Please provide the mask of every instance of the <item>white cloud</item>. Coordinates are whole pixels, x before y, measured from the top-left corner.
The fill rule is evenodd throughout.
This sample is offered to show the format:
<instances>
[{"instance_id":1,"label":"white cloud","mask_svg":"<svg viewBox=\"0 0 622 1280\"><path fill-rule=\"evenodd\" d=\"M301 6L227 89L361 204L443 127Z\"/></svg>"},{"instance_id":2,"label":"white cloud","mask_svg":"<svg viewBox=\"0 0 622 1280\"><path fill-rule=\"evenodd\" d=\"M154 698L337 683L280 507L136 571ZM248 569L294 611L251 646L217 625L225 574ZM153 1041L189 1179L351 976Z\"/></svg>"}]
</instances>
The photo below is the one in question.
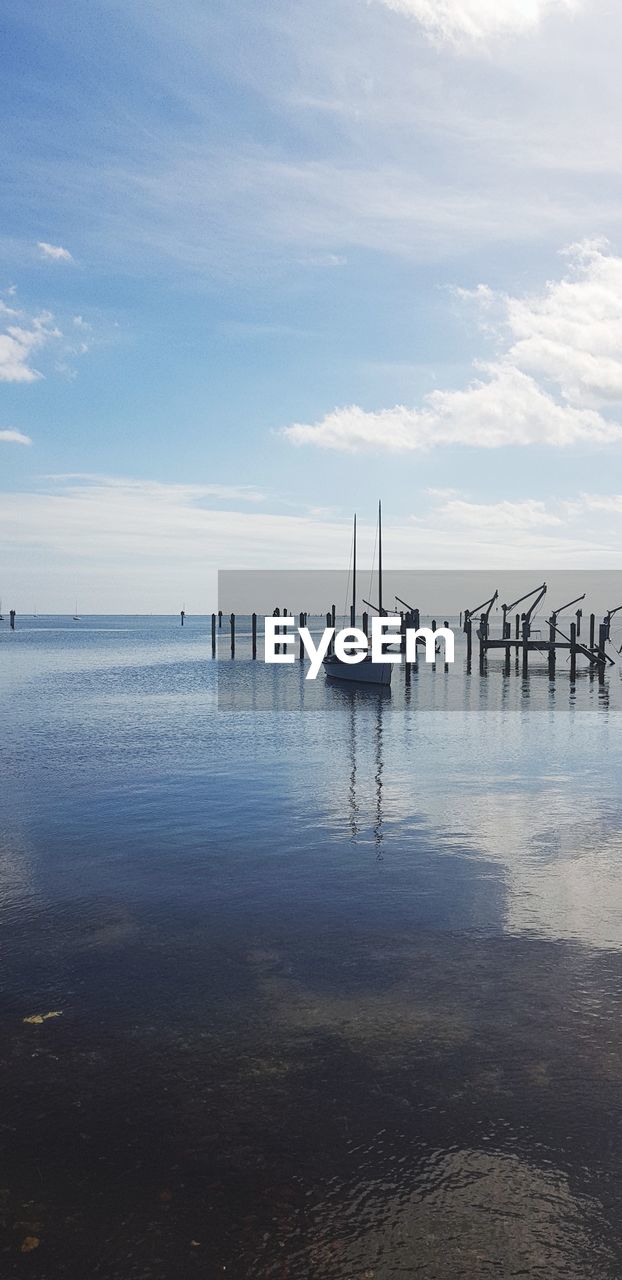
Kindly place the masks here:
<instances>
[{"instance_id":1,"label":"white cloud","mask_svg":"<svg viewBox=\"0 0 622 1280\"><path fill-rule=\"evenodd\" d=\"M426 395L421 408L402 406L369 412L356 405L335 409L316 424L293 424L283 432L292 443L352 452L368 449L403 452L443 445L466 445L493 448L509 445L542 445L564 447L582 443L605 444L622 440L622 424L598 411L622 402L622 258L608 253L604 244L587 240L566 250L570 271L562 280L548 283L542 292L521 298L495 293L484 284L469 292L457 291L475 300L482 316L485 333L506 346L493 363L475 363L480 376L463 390L435 390Z\"/></svg>"},{"instance_id":2,"label":"white cloud","mask_svg":"<svg viewBox=\"0 0 622 1280\"><path fill-rule=\"evenodd\" d=\"M561 447L583 442L608 443L622 439L622 425L608 421L595 411L559 403L526 374L512 366L499 363L485 366L489 381L478 380L461 391L434 391L425 396L423 409L414 409L401 405L375 412L368 412L355 405L334 410L316 425L293 424L282 433L295 445L311 444L322 448L351 452L382 450L397 453L427 449L443 445L461 445L494 448L510 445L545 445Z\"/></svg>"},{"instance_id":3,"label":"white cloud","mask_svg":"<svg viewBox=\"0 0 622 1280\"><path fill-rule=\"evenodd\" d=\"M578 512L604 512L616 515L622 515L622 494L605 495L583 494L576 504L572 504L572 509Z\"/></svg>"},{"instance_id":4,"label":"white cloud","mask_svg":"<svg viewBox=\"0 0 622 1280\"><path fill-rule=\"evenodd\" d=\"M11 429L7 429L3 430L0 430L0 442L16 443L23 445L31 445L32 441L30 437L19 431Z\"/></svg>"},{"instance_id":5,"label":"white cloud","mask_svg":"<svg viewBox=\"0 0 622 1280\"><path fill-rule=\"evenodd\" d=\"M518 366L555 383L566 400L576 404L601 406L607 403L622 403L622 258L609 253L602 242L587 241L573 246L566 251L570 261L570 274L560 281L549 282L542 294L504 300L507 312L507 324L514 341L506 357Z\"/></svg>"},{"instance_id":6,"label":"white cloud","mask_svg":"<svg viewBox=\"0 0 622 1280\"><path fill-rule=\"evenodd\" d=\"M469 528L506 530L511 529L523 529L527 530L547 526L561 526L563 522L562 517L550 510L550 505L538 500L530 499L518 501L502 501L488 504L468 502L464 500L452 498L437 508L437 514L454 526Z\"/></svg>"},{"instance_id":7,"label":"white cloud","mask_svg":"<svg viewBox=\"0 0 622 1280\"><path fill-rule=\"evenodd\" d=\"M300 259L301 265L315 267L320 267L333 268L347 265L347 257L333 253L322 254L312 255Z\"/></svg>"},{"instance_id":8,"label":"white cloud","mask_svg":"<svg viewBox=\"0 0 622 1280\"><path fill-rule=\"evenodd\" d=\"M84 486L86 492L98 492L104 487L112 492L117 491L126 495L135 494L138 501L148 498L162 504L175 505L179 503L198 505L205 499L259 503L265 501L265 494L254 485L228 485L219 483L201 484L166 483L104 475L88 472L69 472L46 475L45 479L54 483L73 486L72 492L76 494L81 491L78 481Z\"/></svg>"},{"instance_id":9,"label":"white cloud","mask_svg":"<svg viewBox=\"0 0 622 1280\"><path fill-rule=\"evenodd\" d=\"M581 0L381 0L387 7L418 21L432 39L456 45L477 44L505 35L526 34L538 28L544 18L555 12L568 14L579 10Z\"/></svg>"},{"instance_id":10,"label":"white cloud","mask_svg":"<svg viewBox=\"0 0 622 1280\"><path fill-rule=\"evenodd\" d=\"M63 332L52 313L46 310L33 314L9 305L0 299L0 382L32 383L41 379L44 375L33 363L36 354L49 347L54 354L54 367L56 372L72 378L76 375L72 362L90 351L93 340L93 327L81 316L65 317L63 321Z\"/></svg>"},{"instance_id":11,"label":"white cloud","mask_svg":"<svg viewBox=\"0 0 622 1280\"><path fill-rule=\"evenodd\" d=\"M65 248L61 246L57 246L46 242L38 242L37 246L40 251L42 257L51 260L59 262L73 262L72 254Z\"/></svg>"},{"instance_id":12,"label":"white cloud","mask_svg":"<svg viewBox=\"0 0 622 1280\"><path fill-rule=\"evenodd\" d=\"M0 303L0 323L5 331L0 332L0 381L30 383L40 379L42 375L31 363L31 358L35 352L54 339L60 338L61 334L54 324L54 318L50 313L44 312L32 317L27 317Z\"/></svg>"}]
</instances>

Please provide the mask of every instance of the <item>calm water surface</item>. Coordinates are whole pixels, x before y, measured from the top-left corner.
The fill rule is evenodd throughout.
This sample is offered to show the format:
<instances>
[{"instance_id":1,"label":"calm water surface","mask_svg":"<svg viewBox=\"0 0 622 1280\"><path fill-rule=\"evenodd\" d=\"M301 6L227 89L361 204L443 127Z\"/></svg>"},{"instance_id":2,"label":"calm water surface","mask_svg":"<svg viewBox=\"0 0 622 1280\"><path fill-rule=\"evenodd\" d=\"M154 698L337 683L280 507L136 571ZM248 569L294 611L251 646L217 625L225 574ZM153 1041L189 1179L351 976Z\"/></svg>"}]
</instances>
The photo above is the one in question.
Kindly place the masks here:
<instances>
[{"instance_id":1,"label":"calm water surface","mask_svg":"<svg viewBox=\"0 0 622 1280\"><path fill-rule=\"evenodd\" d=\"M68 620L18 618L18 631L0 630L0 929L2 990L0 1004L0 1275L49 1280L181 1280L229 1276L239 1280L369 1280L537 1277L546 1280L612 1280L622 1275L622 703L619 666L601 687L582 671L572 689L564 662L553 685L540 665L526 681L491 662L486 678L465 673L462 653L450 674L421 667L408 684L398 670L391 694L304 682L302 670L251 663L244 633L234 664L223 641L220 662L212 662L208 620L116 618ZM61 1015L36 1025L23 1019L50 1011Z\"/></svg>"}]
</instances>

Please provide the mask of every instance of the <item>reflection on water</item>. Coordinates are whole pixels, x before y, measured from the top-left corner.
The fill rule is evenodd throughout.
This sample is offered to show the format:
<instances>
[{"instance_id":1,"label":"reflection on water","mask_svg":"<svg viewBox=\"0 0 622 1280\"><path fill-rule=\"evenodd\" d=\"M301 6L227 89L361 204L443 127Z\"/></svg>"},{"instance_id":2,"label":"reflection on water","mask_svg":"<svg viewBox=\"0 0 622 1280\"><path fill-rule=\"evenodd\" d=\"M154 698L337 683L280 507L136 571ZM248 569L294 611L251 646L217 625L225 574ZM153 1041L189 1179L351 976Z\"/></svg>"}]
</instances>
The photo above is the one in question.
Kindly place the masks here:
<instances>
[{"instance_id":1,"label":"reflection on water","mask_svg":"<svg viewBox=\"0 0 622 1280\"><path fill-rule=\"evenodd\" d=\"M264 1280L528 1277L610 1280L622 1274L620 1125L622 1070L622 866L620 680L617 668L603 687L582 673L573 689L563 672L552 685L543 666L526 680L491 663L485 678L463 670L396 672L391 691L305 682L302 668L269 668L246 659L242 629L239 660L211 663L209 628L198 621L115 619L70 630L42 624L0 635L2 814L0 818L0 913L2 960L0 1113L2 1276L154 1280L230 1275ZM38 1026L22 1019L51 1009L62 1015ZM19 1251L26 1237L40 1241L26 1256Z\"/></svg>"}]
</instances>

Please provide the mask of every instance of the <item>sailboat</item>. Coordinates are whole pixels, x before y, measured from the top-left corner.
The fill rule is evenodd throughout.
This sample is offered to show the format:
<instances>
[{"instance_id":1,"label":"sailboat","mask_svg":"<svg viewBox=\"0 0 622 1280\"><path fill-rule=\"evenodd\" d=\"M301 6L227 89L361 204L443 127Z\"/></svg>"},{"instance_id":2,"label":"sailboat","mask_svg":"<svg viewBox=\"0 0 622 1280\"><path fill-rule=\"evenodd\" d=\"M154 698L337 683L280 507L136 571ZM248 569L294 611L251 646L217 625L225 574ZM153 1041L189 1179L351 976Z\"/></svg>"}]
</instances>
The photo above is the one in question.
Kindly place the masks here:
<instances>
[{"instance_id":1,"label":"sailboat","mask_svg":"<svg viewBox=\"0 0 622 1280\"><path fill-rule=\"evenodd\" d=\"M2 607L2 602L0 597L0 621L3 620Z\"/></svg>"},{"instance_id":2,"label":"sailboat","mask_svg":"<svg viewBox=\"0 0 622 1280\"><path fill-rule=\"evenodd\" d=\"M73 620L75 621L79 621L81 620L77 612L77 601L76 599L75 606L75 611L73 616Z\"/></svg>"},{"instance_id":3,"label":"sailboat","mask_svg":"<svg viewBox=\"0 0 622 1280\"><path fill-rule=\"evenodd\" d=\"M334 654L325 658L323 664L326 675L331 678L350 682L390 686L393 668L392 662L373 662L369 654L363 660L355 664L344 663ZM384 616L382 600L382 536L381 503L379 500L378 509L378 602L377 611L380 617ZM353 530L353 554L352 599L350 610L350 626L354 627L356 622L356 516L355 514Z\"/></svg>"}]
</instances>

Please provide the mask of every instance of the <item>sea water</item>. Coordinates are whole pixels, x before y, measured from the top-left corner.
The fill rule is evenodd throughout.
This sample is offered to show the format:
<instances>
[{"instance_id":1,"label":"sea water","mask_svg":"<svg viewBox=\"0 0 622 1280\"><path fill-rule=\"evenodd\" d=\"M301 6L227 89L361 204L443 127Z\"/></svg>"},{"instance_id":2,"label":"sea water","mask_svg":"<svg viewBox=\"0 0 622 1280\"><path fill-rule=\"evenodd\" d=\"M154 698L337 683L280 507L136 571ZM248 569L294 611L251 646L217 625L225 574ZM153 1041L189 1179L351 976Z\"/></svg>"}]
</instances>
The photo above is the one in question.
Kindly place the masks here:
<instances>
[{"instance_id":1,"label":"sea water","mask_svg":"<svg viewBox=\"0 0 622 1280\"><path fill-rule=\"evenodd\" d=\"M549 1280L612 1280L622 1274L622 668L610 668L603 686L581 667L573 687L562 656L554 683L536 654L527 680L497 657L467 673L462 646L452 668L395 669L391 691L304 680L304 664L281 668L251 661L248 620L239 620L233 662L225 623L212 661L209 619L139 618L17 618L17 631L0 630L0 1027L1 1275L75 1280L185 1280L192 1275L331 1280L531 1276Z\"/></svg>"}]
</instances>

